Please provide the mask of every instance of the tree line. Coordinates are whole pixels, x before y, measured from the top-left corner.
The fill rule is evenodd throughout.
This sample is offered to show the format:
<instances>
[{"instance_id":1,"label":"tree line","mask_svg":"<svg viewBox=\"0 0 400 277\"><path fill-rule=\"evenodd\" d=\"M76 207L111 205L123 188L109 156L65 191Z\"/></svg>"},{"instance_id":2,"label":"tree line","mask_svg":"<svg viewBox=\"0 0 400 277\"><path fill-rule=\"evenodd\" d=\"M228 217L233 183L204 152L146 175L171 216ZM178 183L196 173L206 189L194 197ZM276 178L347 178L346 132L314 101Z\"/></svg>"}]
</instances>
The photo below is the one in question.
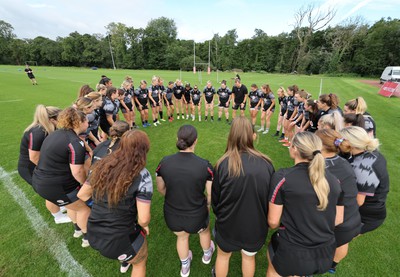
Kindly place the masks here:
<instances>
[{"instance_id":1,"label":"tree line","mask_svg":"<svg viewBox=\"0 0 400 277\"><path fill-rule=\"evenodd\" d=\"M355 74L365 76L378 76L387 65L400 65L400 19L383 18L370 26L358 18L352 18L333 27L328 25L334 16L334 10L324 14L316 14L314 7L310 6L298 11L295 16L296 24L291 32L270 36L261 29L255 29L252 37L248 39L238 40L236 29L229 30L225 35L214 34L211 40L195 44L193 40L177 39L177 28L174 20L164 17L150 20L145 28L130 27L122 23L111 23L106 26L107 34L81 34L75 31L64 37L58 37L54 40L40 36L33 39L18 39L11 24L0 20L0 64L12 64L21 65L28 61L36 61L40 65L113 68L110 51L112 51L117 68L132 69L146 69L193 70L193 51L195 46L196 63L208 63L209 49L211 53L210 60L212 70L235 70L284 73L295 72L306 74ZM199 69L206 70L207 65L198 65Z\"/></svg>"}]
</instances>

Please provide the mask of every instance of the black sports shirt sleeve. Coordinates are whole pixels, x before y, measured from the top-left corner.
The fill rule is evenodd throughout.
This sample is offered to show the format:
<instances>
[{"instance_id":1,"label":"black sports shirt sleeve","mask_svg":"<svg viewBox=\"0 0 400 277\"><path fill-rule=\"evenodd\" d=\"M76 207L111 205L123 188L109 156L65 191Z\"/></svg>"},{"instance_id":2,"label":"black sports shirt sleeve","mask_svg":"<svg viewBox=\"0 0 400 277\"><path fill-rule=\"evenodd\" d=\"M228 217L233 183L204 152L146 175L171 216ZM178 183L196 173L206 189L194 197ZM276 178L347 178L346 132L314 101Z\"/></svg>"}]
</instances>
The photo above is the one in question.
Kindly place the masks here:
<instances>
[{"instance_id":1,"label":"black sports shirt sleeve","mask_svg":"<svg viewBox=\"0 0 400 277\"><path fill-rule=\"evenodd\" d=\"M29 138L28 149L31 150L36 151L40 151L43 142L46 136L46 135L42 128L32 128L29 133Z\"/></svg>"},{"instance_id":2,"label":"black sports shirt sleeve","mask_svg":"<svg viewBox=\"0 0 400 277\"><path fill-rule=\"evenodd\" d=\"M212 181L214 177L214 171L212 166L210 162L208 162L207 169L208 174L207 179L208 181Z\"/></svg>"},{"instance_id":3,"label":"black sports shirt sleeve","mask_svg":"<svg viewBox=\"0 0 400 277\"><path fill-rule=\"evenodd\" d=\"M67 148L68 148L69 163L71 164L78 165L84 164L85 160L85 151L86 153L84 146L83 141L77 139L69 143Z\"/></svg>"},{"instance_id":4,"label":"black sports shirt sleeve","mask_svg":"<svg viewBox=\"0 0 400 277\"><path fill-rule=\"evenodd\" d=\"M140 202L149 203L150 203L152 198L153 192L153 185L151 176L148 170L144 169L140 172L141 180L138 188L138 192L136 196L136 200Z\"/></svg>"},{"instance_id":5,"label":"black sports shirt sleeve","mask_svg":"<svg viewBox=\"0 0 400 277\"><path fill-rule=\"evenodd\" d=\"M271 189L269 195L269 201L274 204L279 205L283 205L284 201L284 186L286 179L281 169L273 174L271 185L272 183Z\"/></svg>"},{"instance_id":6,"label":"black sports shirt sleeve","mask_svg":"<svg viewBox=\"0 0 400 277\"><path fill-rule=\"evenodd\" d=\"M163 161L165 160L163 159L162 159L156 169L156 176L158 177L162 177L161 169Z\"/></svg>"},{"instance_id":7,"label":"black sports shirt sleeve","mask_svg":"<svg viewBox=\"0 0 400 277\"><path fill-rule=\"evenodd\" d=\"M216 216L217 214L217 210L218 204L220 200L220 194L221 190L219 180L219 176L217 168L217 166L214 171L214 176L212 184L211 197L211 202L213 211Z\"/></svg>"}]
</instances>

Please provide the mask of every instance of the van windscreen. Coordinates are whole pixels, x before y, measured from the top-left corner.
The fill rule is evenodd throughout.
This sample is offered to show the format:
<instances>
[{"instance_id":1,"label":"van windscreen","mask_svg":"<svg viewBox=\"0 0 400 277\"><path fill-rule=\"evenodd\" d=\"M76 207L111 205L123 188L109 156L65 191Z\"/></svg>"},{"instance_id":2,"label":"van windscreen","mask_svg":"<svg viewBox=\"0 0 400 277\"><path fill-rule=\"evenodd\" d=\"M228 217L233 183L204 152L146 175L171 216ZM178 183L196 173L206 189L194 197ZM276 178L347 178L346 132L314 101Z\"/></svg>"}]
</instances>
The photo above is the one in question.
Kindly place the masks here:
<instances>
[{"instance_id":1,"label":"van windscreen","mask_svg":"<svg viewBox=\"0 0 400 277\"><path fill-rule=\"evenodd\" d=\"M400 70L393 70L392 75L400 75Z\"/></svg>"}]
</instances>

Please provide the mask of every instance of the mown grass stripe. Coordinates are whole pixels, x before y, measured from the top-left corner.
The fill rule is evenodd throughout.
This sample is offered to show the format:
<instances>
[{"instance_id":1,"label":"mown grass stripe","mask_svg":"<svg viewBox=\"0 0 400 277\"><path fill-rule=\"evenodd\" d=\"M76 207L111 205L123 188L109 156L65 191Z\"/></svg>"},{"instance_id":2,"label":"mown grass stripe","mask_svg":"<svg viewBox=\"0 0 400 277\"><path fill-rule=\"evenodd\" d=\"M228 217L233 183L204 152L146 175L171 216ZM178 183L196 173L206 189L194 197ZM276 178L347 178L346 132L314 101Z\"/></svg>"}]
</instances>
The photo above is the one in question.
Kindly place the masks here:
<instances>
[{"instance_id":1,"label":"mown grass stripe","mask_svg":"<svg viewBox=\"0 0 400 277\"><path fill-rule=\"evenodd\" d=\"M73 258L68 249L66 244L61 240L53 229L51 229L36 209L25 195L23 191L15 185L11 178L11 174L6 172L0 165L0 180L8 192L24 211L33 228L38 236L42 239L48 250L58 262L61 270L67 273L68 276L90 276L90 274Z\"/></svg>"}]
</instances>

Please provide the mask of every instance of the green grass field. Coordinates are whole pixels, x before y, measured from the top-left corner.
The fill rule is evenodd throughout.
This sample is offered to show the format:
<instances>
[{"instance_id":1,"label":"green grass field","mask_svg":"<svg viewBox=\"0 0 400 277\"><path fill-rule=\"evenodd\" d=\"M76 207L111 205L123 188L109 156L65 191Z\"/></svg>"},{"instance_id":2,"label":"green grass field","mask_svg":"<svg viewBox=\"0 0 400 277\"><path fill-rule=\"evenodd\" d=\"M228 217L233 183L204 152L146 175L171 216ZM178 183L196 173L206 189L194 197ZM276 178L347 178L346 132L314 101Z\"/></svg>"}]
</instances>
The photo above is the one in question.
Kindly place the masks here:
<instances>
[{"instance_id":1,"label":"green grass field","mask_svg":"<svg viewBox=\"0 0 400 277\"><path fill-rule=\"evenodd\" d=\"M15 173L18 159L20 139L26 126L30 124L36 104L41 104L65 107L72 104L76 98L79 87L84 84L90 84L93 88L103 74L111 78L115 86L118 86L126 75L131 75L137 88L140 79L150 80L153 75L159 75L167 82L180 77L193 85L198 84L201 89L209 78L218 88L216 72L209 75L202 73L201 78L191 72L110 70L94 70L74 68L33 67L39 86L32 86L21 66L0 66L0 112L1 116L0 165L7 173L12 173L12 182L19 188L38 210L40 214L55 233L58 240L65 243L73 258L92 276L116 276L120 275L118 262L106 259L91 248L81 249L80 240L72 238L73 228L70 224L55 225L51 216L44 207L44 201ZM384 224L377 230L356 239L351 243L348 257L338 267L336 276L400 276L400 238L398 231L400 224L398 213L400 207L399 176L398 164L400 156L398 148L400 109L400 98L387 99L378 95L377 88L364 84L353 78L333 78L317 76L284 75L249 73L240 73L244 85L269 83L275 92L279 85L287 86L295 84L317 97L319 91L321 78L323 78L323 92L334 92L340 97L341 105L348 100L361 95L365 98L377 125L377 135L381 143L381 151L387 159L391 183L387 204L388 217ZM24 210L11 196L7 188L9 184L3 174L0 178L2 184L0 188L0 276L80 276L84 274L62 270L54 253L49 250L46 241L50 236L36 234L35 228L28 219ZM149 243L148 276L179 276L180 264L175 247L175 236L167 229L163 216L163 199L155 190L152 203ZM199 139L196 154L209 160L213 165L224 152L229 126L223 121L203 122L194 121L193 125L198 129ZM193 123L185 120L176 120L172 123L166 122L160 126L143 129L150 136L151 145L147 167L152 173L163 156L176 152L175 143L177 130L182 124ZM258 149L271 157L275 168L288 167L292 165L288 152L270 133L258 137L256 144ZM194 258L191 270L191 276L209 276L215 256L211 265L202 265L201 260L202 251L197 236L192 236L190 240ZM265 276L267 267L266 246L256 255L257 263L256 276ZM236 252L231 259L230 276L241 276L240 254ZM219 73L219 81L225 78L231 88L233 73ZM274 113L271 126L271 133L276 129L277 112ZM137 112L136 121L138 124L141 118Z\"/></svg>"}]
</instances>

